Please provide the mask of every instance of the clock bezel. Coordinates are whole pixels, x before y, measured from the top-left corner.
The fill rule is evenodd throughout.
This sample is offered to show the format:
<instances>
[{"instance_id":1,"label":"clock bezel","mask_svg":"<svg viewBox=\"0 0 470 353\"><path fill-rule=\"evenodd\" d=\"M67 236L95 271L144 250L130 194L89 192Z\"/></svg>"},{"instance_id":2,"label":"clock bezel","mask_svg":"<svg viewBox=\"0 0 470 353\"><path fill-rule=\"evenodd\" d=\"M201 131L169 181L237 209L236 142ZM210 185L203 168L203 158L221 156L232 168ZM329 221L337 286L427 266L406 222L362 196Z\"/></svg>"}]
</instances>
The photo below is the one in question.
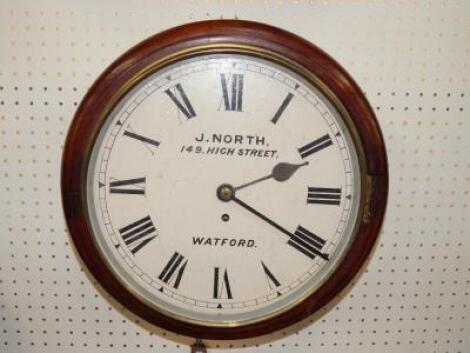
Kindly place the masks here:
<instances>
[{"instance_id":1,"label":"clock bezel","mask_svg":"<svg viewBox=\"0 0 470 353\"><path fill-rule=\"evenodd\" d=\"M376 118L364 95L349 75L330 57L314 45L288 32L259 23L234 20L214 20L194 23L174 28L156 35L139 44L120 57L98 78L80 104L68 133L62 160L62 195L66 219L72 239L82 260L101 286L130 311L155 325L181 334L200 338L219 339L235 339L259 336L288 326L312 314L336 296L358 272L372 249L380 229L385 210L388 185L387 164L385 148ZM322 286L299 303L278 315L253 323L231 327L201 325L185 321L159 311L145 303L121 283L103 257L94 239L88 216L86 201L86 177L92 146L109 112L124 94L143 78L158 69L181 58L212 52L247 53L278 61L296 72L319 88L332 102L342 115L355 143L361 167L362 185L362 206L359 213L356 235L338 267Z\"/></svg>"}]
</instances>

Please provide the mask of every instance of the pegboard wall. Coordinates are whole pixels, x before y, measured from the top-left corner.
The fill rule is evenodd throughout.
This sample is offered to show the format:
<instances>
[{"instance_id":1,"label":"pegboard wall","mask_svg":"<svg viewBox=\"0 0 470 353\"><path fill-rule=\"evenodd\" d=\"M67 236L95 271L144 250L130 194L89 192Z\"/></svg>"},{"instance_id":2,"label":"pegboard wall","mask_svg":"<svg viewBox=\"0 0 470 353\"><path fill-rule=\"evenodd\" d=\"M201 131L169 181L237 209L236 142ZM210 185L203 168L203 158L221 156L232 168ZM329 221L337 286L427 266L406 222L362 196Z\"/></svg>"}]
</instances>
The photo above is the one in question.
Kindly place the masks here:
<instances>
[{"instance_id":1,"label":"pegboard wall","mask_svg":"<svg viewBox=\"0 0 470 353\"><path fill-rule=\"evenodd\" d=\"M176 25L203 19L236 18L266 22L299 34L323 48L348 70L366 93L379 119L387 146L390 171L390 188L388 210L378 244L360 276L332 303L293 332L286 332L262 339L243 342L211 342L213 352L233 350L250 353L279 352L431 352L470 353L470 1L465 1L260 1L123 1L4 1L0 6L0 352L190 352L181 338L142 323L108 298L83 270L69 238L62 212L59 183L61 155L65 137L76 107L95 78L121 53L152 34Z\"/></svg>"}]
</instances>

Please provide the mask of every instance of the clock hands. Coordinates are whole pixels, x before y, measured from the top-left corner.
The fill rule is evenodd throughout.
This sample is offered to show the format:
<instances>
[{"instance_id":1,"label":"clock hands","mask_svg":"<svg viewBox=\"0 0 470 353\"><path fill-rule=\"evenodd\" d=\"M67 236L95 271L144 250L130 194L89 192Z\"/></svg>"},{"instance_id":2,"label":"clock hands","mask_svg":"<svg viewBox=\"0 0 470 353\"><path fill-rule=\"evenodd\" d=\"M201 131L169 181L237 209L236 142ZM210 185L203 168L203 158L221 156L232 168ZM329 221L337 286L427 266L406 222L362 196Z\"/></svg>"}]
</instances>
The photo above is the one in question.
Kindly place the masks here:
<instances>
[{"instance_id":1,"label":"clock hands","mask_svg":"<svg viewBox=\"0 0 470 353\"><path fill-rule=\"evenodd\" d=\"M236 191L234 187L228 184L222 184L217 190L217 195L219 199L225 202L233 201L261 219L292 239L296 236L277 223L235 196L235 191ZM329 260L328 255L324 254L315 248L310 246L309 250L316 255L327 261Z\"/></svg>"},{"instance_id":2,"label":"clock hands","mask_svg":"<svg viewBox=\"0 0 470 353\"><path fill-rule=\"evenodd\" d=\"M308 164L308 161L300 164L294 164L281 162L275 165L272 170L271 174L262 177L236 187L234 187L234 191L237 191L241 189L252 185L265 180L272 178L279 182L287 181L299 168Z\"/></svg>"},{"instance_id":3,"label":"clock hands","mask_svg":"<svg viewBox=\"0 0 470 353\"><path fill-rule=\"evenodd\" d=\"M286 235L291 239L289 243L308 256L312 258L316 255L327 261L329 260L328 255L323 253L317 249L319 238L312 241L307 238L312 237L316 237L315 235L302 228L302 230L298 230L293 234L277 223L235 196L236 191L268 179L272 178L279 182L287 181L299 168L308 164L308 162L298 164L294 164L282 162L275 165L272 170L271 174L262 177L236 187L229 184L222 184L217 190L217 197L224 202L233 201L275 228L282 233ZM300 233L308 233L306 235Z\"/></svg>"}]
</instances>

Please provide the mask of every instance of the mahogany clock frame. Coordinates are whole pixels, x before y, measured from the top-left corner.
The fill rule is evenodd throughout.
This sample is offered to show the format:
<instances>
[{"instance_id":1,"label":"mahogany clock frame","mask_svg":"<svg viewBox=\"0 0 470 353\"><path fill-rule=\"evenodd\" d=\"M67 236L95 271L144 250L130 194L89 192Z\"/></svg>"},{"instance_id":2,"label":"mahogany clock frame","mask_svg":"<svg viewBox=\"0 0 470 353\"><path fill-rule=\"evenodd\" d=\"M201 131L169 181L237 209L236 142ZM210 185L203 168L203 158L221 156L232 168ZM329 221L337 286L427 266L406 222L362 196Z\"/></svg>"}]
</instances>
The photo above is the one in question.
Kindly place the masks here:
<instances>
[{"instance_id":1,"label":"mahogany clock frame","mask_svg":"<svg viewBox=\"0 0 470 353\"><path fill-rule=\"evenodd\" d=\"M69 130L63 153L61 183L64 212L70 233L76 248L84 263L102 287L129 310L149 322L165 329L191 337L211 339L239 339L263 335L286 327L312 314L334 298L352 279L360 269L372 249L378 235L385 212L388 188L388 172L386 152L380 129L374 113L361 90L345 70L329 56L316 46L295 35L280 29L259 23L235 20L214 20L183 25L155 35L132 48L120 57L97 79L80 104ZM224 45L225 44L253 47L278 55L297 64L312 74L331 91L346 110L357 132L364 154L364 166L368 181L368 185L365 215L358 219L359 225L354 239L338 267L322 286L296 305L277 316L243 326L229 327L200 326L168 316L144 303L135 296L115 277L103 258L94 241L87 214L86 199L86 174L92 146L109 110L130 80L155 62L179 52L183 52L195 47Z\"/></svg>"}]
</instances>

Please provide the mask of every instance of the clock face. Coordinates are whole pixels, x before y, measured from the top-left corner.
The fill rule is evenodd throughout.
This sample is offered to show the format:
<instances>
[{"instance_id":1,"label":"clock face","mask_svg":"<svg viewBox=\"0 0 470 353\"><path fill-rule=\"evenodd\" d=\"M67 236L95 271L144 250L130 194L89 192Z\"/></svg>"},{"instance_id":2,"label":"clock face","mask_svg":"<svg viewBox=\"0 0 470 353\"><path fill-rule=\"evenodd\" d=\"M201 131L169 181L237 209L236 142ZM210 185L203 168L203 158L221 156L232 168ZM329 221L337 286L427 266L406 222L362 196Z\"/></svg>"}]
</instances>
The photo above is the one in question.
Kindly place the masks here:
<instances>
[{"instance_id":1,"label":"clock face","mask_svg":"<svg viewBox=\"0 0 470 353\"><path fill-rule=\"evenodd\" d=\"M122 96L108 114L93 145L86 176L86 206L94 240L102 256L120 282L139 299L156 310L179 320L209 326L232 326L261 321L287 311L317 290L337 268L355 236L361 207L363 178L354 141L342 115L323 92L286 65L250 54L208 53L177 60L152 72L137 82Z\"/></svg>"}]
</instances>

